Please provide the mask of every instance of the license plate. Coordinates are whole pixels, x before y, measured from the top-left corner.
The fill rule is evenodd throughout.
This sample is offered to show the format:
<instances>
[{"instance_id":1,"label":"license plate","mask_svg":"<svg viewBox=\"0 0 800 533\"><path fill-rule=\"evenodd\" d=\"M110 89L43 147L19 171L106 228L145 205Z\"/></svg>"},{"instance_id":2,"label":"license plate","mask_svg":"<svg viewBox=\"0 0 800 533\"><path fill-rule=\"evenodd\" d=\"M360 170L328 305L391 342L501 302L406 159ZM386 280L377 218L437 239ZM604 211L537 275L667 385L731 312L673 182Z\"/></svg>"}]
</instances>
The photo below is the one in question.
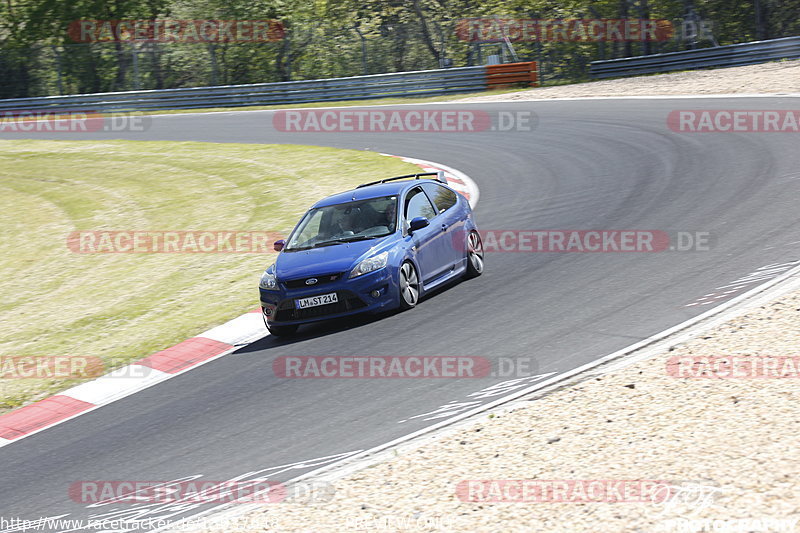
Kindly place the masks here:
<instances>
[{"instance_id":1,"label":"license plate","mask_svg":"<svg viewBox=\"0 0 800 533\"><path fill-rule=\"evenodd\" d=\"M301 309L329 304L338 302L337 293L330 293L328 294L294 300L297 309Z\"/></svg>"}]
</instances>

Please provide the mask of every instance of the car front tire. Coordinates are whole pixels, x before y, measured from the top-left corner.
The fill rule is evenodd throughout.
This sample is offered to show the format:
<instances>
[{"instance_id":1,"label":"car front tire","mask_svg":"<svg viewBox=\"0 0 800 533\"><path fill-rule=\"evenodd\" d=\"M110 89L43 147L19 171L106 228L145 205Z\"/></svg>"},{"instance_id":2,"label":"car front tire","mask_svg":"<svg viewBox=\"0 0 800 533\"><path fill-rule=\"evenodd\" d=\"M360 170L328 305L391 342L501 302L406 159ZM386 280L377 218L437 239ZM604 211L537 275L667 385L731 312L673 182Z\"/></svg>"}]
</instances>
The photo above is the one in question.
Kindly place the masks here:
<instances>
[{"instance_id":1,"label":"car front tire","mask_svg":"<svg viewBox=\"0 0 800 533\"><path fill-rule=\"evenodd\" d=\"M409 261L405 261L400 267L399 276L399 297L401 309L406 310L415 307L419 299L420 291L419 277L413 264Z\"/></svg>"},{"instance_id":2,"label":"car front tire","mask_svg":"<svg viewBox=\"0 0 800 533\"><path fill-rule=\"evenodd\" d=\"M480 235L477 231L473 230L468 234L467 245L467 265L465 277L468 279L479 276L483 273L484 267L484 252Z\"/></svg>"}]
</instances>

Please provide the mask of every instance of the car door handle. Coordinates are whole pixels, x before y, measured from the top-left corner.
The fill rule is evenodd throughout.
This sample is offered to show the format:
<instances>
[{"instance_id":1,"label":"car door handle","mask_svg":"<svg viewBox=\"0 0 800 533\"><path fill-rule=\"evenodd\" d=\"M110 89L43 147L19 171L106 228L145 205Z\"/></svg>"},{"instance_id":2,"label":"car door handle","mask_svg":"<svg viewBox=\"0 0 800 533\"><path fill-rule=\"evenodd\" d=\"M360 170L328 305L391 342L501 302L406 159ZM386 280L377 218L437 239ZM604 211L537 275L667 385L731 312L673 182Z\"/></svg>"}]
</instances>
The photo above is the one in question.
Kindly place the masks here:
<instances>
[{"instance_id":1,"label":"car door handle","mask_svg":"<svg viewBox=\"0 0 800 533\"><path fill-rule=\"evenodd\" d=\"M447 229L447 225L445 224L443 224L441 225L442 231L446 231Z\"/></svg>"}]
</instances>

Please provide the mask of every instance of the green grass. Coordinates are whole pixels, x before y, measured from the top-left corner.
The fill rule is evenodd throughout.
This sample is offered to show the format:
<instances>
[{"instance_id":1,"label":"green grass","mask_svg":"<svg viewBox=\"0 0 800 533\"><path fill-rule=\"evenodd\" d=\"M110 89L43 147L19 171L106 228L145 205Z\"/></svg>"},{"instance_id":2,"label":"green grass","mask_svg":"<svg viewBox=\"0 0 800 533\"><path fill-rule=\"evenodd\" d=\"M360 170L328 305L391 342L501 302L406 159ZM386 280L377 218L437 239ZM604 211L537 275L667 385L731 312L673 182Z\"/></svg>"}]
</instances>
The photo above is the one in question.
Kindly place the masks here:
<instances>
[{"instance_id":1,"label":"green grass","mask_svg":"<svg viewBox=\"0 0 800 533\"><path fill-rule=\"evenodd\" d=\"M132 362L198 334L258 306L257 282L262 271L274 259L274 254L207 253L81 254L70 251L66 242L69 232L91 230L196 230L289 232L302 213L317 199L375 178L412 172L418 167L370 152L302 146L114 141L0 141L0 302L0 357L31 356L95 356L103 359L106 370ZM0 413L76 385L79 380L39 379L0 379Z\"/></svg>"}]
</instances>

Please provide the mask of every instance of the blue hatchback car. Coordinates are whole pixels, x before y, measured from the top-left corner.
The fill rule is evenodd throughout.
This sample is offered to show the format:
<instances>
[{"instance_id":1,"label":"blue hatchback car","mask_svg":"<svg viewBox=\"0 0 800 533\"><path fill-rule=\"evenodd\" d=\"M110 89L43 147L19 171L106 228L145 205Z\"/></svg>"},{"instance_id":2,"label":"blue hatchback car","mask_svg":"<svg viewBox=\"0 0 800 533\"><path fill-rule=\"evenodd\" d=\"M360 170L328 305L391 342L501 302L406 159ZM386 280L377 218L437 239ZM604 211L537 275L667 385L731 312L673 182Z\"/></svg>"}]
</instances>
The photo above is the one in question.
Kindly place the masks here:
<instances>
[{"instance_id":1,"label":"blue hatchback car","mask_svg":"<svg viewBox=\"0 0 800 533\"><path fill-rule=\"evenodd\" d=\"M360 313L412 308L426 292L453 279L480 275L484 268L483 247L468 200L447 186L442 172L406 175L373 182L320 200L306 213L286 240L279 240L274 245L279 254L275 262L266 269L260 280L260 301L265 322L272 335L292 335L301 324Z\"/></svg>"}]
</instances>

